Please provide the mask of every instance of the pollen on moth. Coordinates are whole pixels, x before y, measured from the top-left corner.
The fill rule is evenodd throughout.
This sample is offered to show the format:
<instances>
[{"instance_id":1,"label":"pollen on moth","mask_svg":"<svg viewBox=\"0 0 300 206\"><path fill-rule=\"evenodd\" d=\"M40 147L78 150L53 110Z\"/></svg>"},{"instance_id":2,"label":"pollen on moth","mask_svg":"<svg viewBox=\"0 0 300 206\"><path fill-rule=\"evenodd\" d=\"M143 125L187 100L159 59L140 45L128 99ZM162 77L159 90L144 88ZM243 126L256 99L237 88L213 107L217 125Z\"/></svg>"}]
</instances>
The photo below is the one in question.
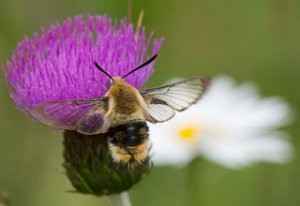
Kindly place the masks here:
<instances>
[{"instance_id":1,"label":"pollen on moth","mask_svg":"<svg viewBox=\"0 0 300 206\"><path fill-rule=\"evenodd\" d=\"M194 125L187 125L183 127L178 130L178 135L180 139L188 141L192 141L196 139L198 137L199 131L199 127L198 127Z\"/></svg>"}]
</instances>

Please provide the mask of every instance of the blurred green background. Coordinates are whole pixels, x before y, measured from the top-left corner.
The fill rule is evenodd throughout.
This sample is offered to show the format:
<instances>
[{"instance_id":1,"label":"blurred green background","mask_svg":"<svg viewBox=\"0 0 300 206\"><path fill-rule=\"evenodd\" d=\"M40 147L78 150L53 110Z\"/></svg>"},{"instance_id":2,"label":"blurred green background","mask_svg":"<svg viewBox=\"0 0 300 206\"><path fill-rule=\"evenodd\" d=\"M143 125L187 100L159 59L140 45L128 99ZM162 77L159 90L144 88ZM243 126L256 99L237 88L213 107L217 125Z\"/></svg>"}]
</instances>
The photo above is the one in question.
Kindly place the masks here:
<instances>
[{"instance_id":1,"label":"blurred green background","mask_svg":"<svg viewBox=\"0 0 300 206\"><path fill-rule=\"evenodd\" d=\"M256 83L264 96L280 95L290 103L296 116L299 110L300 91L300 0L294 0L217 0L213 1L203 0L176 1L164 0L141 1L133 0L133 19L135 23L140 10L145 9L144 23L149 31L154 30L157 37L164 35L165 39L156 66L156 71L147 85L151 86L160 84L173 77L190 77L196 75L205 75L214 76L227 73L239 82L252 81ZM300 157L297 151L300 147L300 140L298 136L300 132L299 119L295 119L294 123L283 129L290 133L296 152L294 159L290 163L282 165L268 164L260 164L236 171L223 168L200 158L194 161L186 168L161 167L153 169L152 173L130 191L133 205L160 205L187 206L200 205L211 206L215 205L248 206L276 206L283 205L296 206L300 205ZM63 173L62 162L62 135L39 123L32 122L24 115L16 110L6 88L2 73L0 73L0 190L9 192L13 205L32 206L70 205L74 206L89 205L109 205L107 198L97 198L65 192L72 188ZM3 64L11 55L18 42L26 35L30 36L42 26L46 27L51 23L63 20L69 16L84 14L107 14L114 18L123 18L127 13L127 2L119 0L46 0L1 0L0 5L0 63Z\"/></svg>"}]
</instances>

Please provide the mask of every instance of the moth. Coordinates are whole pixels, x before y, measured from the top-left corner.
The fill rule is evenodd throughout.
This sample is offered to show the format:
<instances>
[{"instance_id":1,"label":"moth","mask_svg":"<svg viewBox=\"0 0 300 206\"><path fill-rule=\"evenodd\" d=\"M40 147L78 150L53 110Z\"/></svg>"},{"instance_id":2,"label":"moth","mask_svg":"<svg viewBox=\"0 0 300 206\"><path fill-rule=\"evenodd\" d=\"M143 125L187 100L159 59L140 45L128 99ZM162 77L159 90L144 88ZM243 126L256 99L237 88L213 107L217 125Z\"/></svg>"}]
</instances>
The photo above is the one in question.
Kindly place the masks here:
<instances>
[{"instance_id":1,"label":"moth","mask_svg":"<svg viewBox=\"0 0 300 206\"><path fill-rule=\"evenodd\" d=\"M144 63L133 69L121 77L117 76L113 77L103 69L95 62L95 66L109 78L110 82L110 86L105 95L100 97L95 98L72 100L50 101L42 103L35 107L31 113L34 118L46 124L60 129L73 130L88 135L92 135L102 133L107 133L108 146L113 160L118 163L131 164L141 163L149 156L149 139L147 122L156 123L164 122L170 119L174 116L176 111L183 111L200 99L210 84L210 79L205 77L197 77L158 87L149 89L139 90L125 81L125 78L136 71L144 67L155 60L157 56L156 54Z\"/></svg>"}]
</instances>

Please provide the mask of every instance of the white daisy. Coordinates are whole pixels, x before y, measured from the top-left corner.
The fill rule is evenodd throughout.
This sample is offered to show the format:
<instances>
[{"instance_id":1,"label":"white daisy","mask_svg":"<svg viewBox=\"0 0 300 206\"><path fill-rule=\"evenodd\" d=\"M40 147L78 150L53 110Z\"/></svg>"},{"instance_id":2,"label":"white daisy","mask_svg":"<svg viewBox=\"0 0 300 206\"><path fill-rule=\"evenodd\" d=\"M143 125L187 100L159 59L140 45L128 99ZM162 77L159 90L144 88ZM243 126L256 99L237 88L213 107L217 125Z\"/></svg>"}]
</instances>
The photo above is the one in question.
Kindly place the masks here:
<instances>
[{"instance_id":1,"label":"white daisy","mask_svg":"<svg viewBox=\"0 0 300 206\"><path fill-rule=\"evenodd\" d=\"M150 129L150 137L152 142L153 160L155 165L169 164L178 165L185 165L194 158L200 155L204 156L209 160L230 168L238 168L261 161L265 161L277 163L282 163L288 161L292 155L292 147L287 140L287 134L277 129L289 123L291 118L289 106L281 99L276 97L268 98L260 98L254 85L250 84L244 84L240 86L235 86L233 80L228 77L219 77L213 81L212 86L202 100L184 112L177 113L175 117L169 121L164 123L153 125L149 125Z\"/></svg>"}]
</instances>

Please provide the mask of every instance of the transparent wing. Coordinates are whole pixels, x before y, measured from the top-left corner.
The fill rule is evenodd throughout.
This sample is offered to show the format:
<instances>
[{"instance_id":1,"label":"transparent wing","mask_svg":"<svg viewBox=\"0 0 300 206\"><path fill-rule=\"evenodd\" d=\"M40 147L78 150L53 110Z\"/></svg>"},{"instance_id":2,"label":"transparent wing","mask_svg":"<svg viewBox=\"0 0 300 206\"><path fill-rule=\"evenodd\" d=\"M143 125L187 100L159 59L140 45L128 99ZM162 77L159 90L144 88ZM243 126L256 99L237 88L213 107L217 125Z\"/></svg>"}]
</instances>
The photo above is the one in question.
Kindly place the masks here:
<instances>
[{"instance_id":1,"label":"transparent wing","mask_svg":"<svg viewBox=\"0 0 300 206\"><path fill-rule=\"evenodd\" d=\"M107 121L103 118L107 110L107 101L106 96L102 98L90 99L77 100L55 101L51 101L40 104L31 111L31 115L36 119L46 124L54 127L60 129L75 130L84 134L94 134L106 132L109 126Z\"/></svg>"},{"instance_id":2,"label":"transparent wing","mask_svg":"<svg viewBox=\"0 0 300 206\"><path fill-rule=\"evenodd\" d=\"M148 114L146 115L146 119L151 122L153 123L162 122L166 121L173 117L175 114L174 110L170 107L166 105L162 104L151 104L149 105L148 106L148 111L147 109Z\"/></svg>"},{"instance_id":3,"label":"transparent wing","mask_svg":"<svg viewBox=\"0 0 300 206\"><path fill-rule=\"evenodd\" d=\"M174 116L174 110L178 111L182 111L186 109L200 99L203 94L206 90L210 83L210 78L202 78L198 77L182 81L156 88L148 89L141 91L142 96L144 97L145 101L148 106L147 110L148 114L146 116L147 120L153 123L166 121Z\"/></svg>"}]
</instances>

